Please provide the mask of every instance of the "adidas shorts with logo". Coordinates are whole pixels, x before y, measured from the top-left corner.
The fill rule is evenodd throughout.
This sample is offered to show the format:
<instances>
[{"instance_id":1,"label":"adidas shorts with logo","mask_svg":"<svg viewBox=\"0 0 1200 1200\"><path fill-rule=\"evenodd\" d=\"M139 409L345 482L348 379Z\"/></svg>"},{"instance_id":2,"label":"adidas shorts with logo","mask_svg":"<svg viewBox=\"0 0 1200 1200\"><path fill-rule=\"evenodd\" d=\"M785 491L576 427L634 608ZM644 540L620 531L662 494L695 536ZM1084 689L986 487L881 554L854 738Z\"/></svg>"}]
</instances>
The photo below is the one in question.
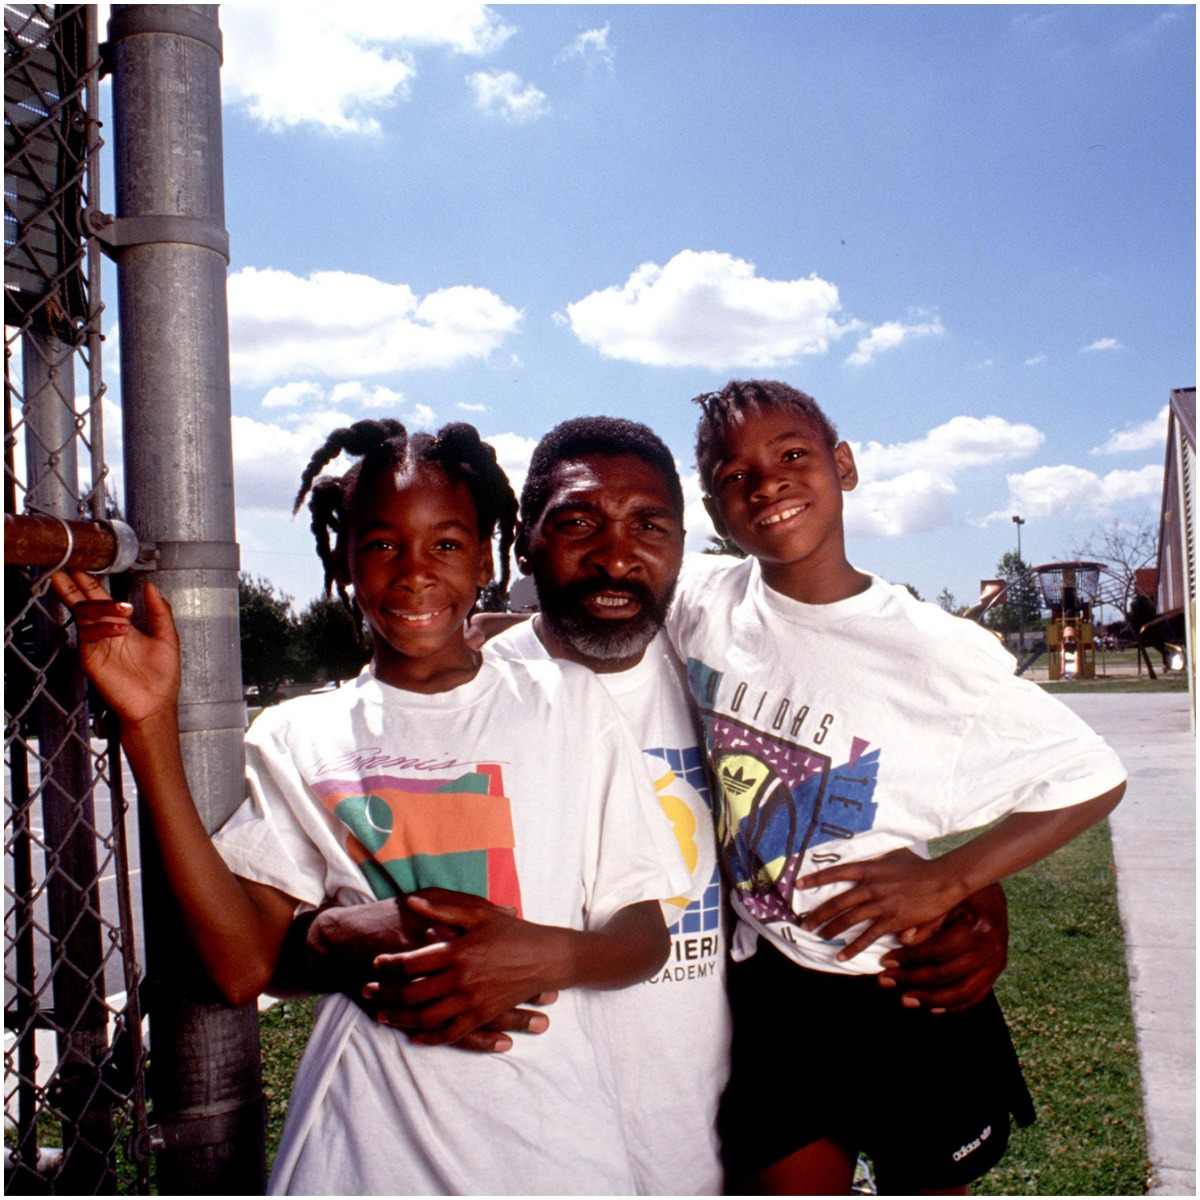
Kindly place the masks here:
<instances>
[{"instance_id":1,"label":"adidas shorts with logo","mask_svg":"<svg viewBox=\"0 0 1200 1200\"><path fill-rule=\"evenodd\" d=\"M754 956L729 968L729 988L733 1017L732 1071L721 1104L719 1124L730 1192L752 1184L754 1174L814 1141L827 1137L872 1159L880 1192L899 1194L959 1187L981 1176L999 1161L1007 1146L1011 1114L1021 1126L1034 1121L1034 1109L1000 1008L993 994L967 1012L936 1015L901 1006L895 990L881 989L874 977L817 972L798 966L760 938Z\"/></svg>"}]
</instances>

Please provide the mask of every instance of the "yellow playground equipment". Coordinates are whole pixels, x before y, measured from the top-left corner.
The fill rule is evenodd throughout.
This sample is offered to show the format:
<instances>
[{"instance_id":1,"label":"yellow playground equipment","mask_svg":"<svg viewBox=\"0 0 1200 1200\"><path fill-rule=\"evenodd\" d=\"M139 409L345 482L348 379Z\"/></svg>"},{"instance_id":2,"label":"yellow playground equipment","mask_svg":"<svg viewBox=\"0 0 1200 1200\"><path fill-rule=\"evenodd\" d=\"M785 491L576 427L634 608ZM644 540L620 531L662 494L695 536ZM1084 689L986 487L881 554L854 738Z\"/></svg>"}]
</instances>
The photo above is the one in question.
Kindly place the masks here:
<instances>
[{"instance_id":1,"label":"yellow playground equipment","mask_svg":"<svg viewBox=\"0 0 1200 1200\"><path fill-rule=\"evenodd\" d=\"M1097 562L1076 561L1044 564L1033 568L1038 577L1044 607L1051 611L1045 627L1049 680L1095 678L1095 651L1092 607L1100 601L1100 579L1105 566Z\"/></svg>"}]
</instances>

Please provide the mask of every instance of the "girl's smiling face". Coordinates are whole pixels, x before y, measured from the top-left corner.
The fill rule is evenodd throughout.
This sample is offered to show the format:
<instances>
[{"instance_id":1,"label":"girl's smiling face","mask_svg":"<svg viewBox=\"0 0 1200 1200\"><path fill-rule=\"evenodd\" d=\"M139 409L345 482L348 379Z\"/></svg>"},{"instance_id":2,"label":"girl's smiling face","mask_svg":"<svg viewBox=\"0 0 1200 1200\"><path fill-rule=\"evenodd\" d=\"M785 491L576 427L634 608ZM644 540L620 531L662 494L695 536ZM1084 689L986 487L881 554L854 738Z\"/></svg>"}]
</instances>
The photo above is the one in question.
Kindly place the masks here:
<instances>
[{"instance_id":1,"label":"girl's smiling face","mask_svg":"<svg viewBox=\"0 0 1200 1200\"><path fill-rule=\"evenodd\" d=\"M352 584L357 602L374 635L376 675L381 681L407 690L431 692L449 690L473 677L479 661L464 641L464 624L479 591L492 577L491 544L479 534L475 506L466 483L451 479L438 467L422 464L414 469L384 469L357 489L341 549L346 581Z\"/></svg>"}]
</instances>

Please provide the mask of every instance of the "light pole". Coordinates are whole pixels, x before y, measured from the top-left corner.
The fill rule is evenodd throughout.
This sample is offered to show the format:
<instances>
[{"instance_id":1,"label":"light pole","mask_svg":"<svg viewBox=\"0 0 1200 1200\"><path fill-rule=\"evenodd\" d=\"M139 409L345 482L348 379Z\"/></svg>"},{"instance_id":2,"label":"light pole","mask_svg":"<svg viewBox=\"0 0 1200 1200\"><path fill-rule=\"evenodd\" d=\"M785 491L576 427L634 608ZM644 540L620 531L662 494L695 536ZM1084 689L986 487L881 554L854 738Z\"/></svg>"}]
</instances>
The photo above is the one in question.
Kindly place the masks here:
<instances>
[{"instance_id":1,"label":"light pole","mask_svg":"<svg viewBox=\"0 0 1200 1200\"><path fill-rule=\"evenodd\" d=\"M1019 573L1019 585L1017 590L1018 628L1018 637L1019 655L1023 656L1024 651L1023 630L1023 599L1024 567L1021 549L1021 528L1026 523L1024 518L1018 515L1012 515L1012 521L1016 525L1017 539L1017 566Z\"/></svg>"}]
</instances>

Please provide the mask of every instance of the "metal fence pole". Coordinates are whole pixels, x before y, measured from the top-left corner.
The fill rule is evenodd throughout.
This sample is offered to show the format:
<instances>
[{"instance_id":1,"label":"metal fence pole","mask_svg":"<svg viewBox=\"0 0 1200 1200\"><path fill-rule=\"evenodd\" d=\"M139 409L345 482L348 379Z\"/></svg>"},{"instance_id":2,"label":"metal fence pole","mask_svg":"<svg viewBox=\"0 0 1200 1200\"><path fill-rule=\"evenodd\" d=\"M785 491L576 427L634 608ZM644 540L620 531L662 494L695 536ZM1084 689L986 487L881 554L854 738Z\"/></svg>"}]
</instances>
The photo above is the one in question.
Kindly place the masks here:
<instances>
[{"instance_id":1,"label":"metal fence pole","mask_svg":"<svg viewBox=\"0 0 1200 1200\"><path fill-rule=\"evenodd\" d=\"M107 1011L103 1002L103 949L101 944L89 717L85 682L74 655L65 653L62 606L47 598L34 619L45 686L38 703L39 757L50 931L54 946L53 1000L59 1064L50 1099L63 1118L63 1160L55 1185L66 1192L88 1193L113 1190L108 1151L113 1139L111 1101L97 1081L107 1050ZM74 399L74 347L47 333L23 333L23 379L29 506L66 519L78 516L78 467Z\"/></svg>"},{"instance_id":2,"label":"metal fence pole","mask_svg":"<svg viewBox=\"0 0 1200 1200\"><path fill-rule=\"evenodd\" d=\"M210 831L220 826L242 800L244 710L242 706L231 441L220 86L221 41L215 5L125 5L114 5L108 33L114 82L116 220L110 241L117 249L127 513L139 536L160 546L158 582L172 603L182 641L183 677L180 712L185 767L201 817ZM199 977L176 914L149 868L158 858L148 845L144 854L152 1040L151 1088L159 1130L158 1187L164 1193L255 1193L264 1186L263 1120L257 1017L253 1006L230 1010Z\"/></svg>"}]
</instances>

